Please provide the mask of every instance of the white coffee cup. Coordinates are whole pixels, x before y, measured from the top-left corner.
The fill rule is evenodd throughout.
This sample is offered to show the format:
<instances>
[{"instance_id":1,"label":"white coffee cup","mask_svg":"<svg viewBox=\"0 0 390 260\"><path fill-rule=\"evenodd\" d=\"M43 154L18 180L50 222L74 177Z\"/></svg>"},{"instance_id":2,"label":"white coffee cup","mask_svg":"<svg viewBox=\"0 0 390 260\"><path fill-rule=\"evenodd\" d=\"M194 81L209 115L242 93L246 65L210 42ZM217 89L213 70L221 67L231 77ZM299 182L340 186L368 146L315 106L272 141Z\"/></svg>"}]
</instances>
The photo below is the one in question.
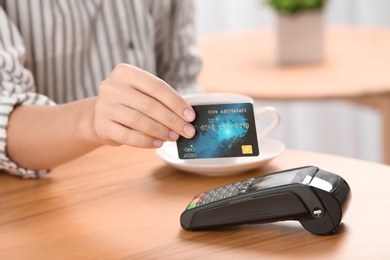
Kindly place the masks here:
<instances>
[{"instance_id":1,"label":"white coffee cup","mask_svg":"<svg viewBox=\"0 0 390 260\"><path fill-rule=\"evenodd\" d=\"M232 93L197 93L193 94L184 95L183 98L191 105L206 105L223 104L246 103L250 103L254 104L254 100L250 97L245 95ZM254 114L256 123L257 135L258 141L259 143L273 131L276 129L280 122L280 116L276 109L270 106L264 106L260 107L254 108ZM258 121L260 117L265 115L269 115L273 118L270 123L264 127L265 126L259 126Z\"/></svg>"}]
</instances>

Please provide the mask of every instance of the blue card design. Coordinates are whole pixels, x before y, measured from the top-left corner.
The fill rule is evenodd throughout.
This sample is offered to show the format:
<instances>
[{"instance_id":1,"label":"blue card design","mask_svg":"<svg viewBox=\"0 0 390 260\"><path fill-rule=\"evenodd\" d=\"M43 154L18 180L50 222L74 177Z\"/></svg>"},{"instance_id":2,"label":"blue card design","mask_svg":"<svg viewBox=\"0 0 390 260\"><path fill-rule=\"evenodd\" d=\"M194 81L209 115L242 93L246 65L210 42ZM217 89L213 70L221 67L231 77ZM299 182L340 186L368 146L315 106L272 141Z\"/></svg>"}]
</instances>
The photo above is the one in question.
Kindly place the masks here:
<instances>
[{"instance_id":1,"label":"blue card design","mask_svg":"<svg viewBox=\"0 0 390 260\"><path fill-rule=\"evenodd\" d=\"M192 122L196 129L196 135L190 139L180 137L177 141L178 154L180 159L189 159L212 158L228 157L259 156L259 150L254 115L252 103L237 103L235 104L202 105L194 106L193 107L197 115L195 121Z\"/></svg>"}]
</instances>

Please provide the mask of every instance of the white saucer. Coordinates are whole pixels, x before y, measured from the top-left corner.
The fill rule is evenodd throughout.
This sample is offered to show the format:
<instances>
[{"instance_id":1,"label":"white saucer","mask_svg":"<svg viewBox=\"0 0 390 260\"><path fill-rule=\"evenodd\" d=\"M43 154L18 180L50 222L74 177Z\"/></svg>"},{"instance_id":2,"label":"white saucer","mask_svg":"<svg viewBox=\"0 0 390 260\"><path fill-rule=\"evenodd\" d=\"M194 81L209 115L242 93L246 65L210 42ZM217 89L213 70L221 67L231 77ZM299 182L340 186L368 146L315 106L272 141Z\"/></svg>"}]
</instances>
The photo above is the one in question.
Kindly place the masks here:
<instances>
[{"instance_id":1,"label":"white saucer","mask_svg":"<svg viewBox=\"0 0 390 260\"><path fill-rule=\"evenodd\" d=\"M259 156L251 157L242 157L210 159L191 159L183 160L178 158L178 154L176 144L175 142L167 142L160 148L155 151L157 155L168 164L175 168L185 171L207 176L224 176L238 174L261 166L267 163L282 153L285 149L285 145L277 140L267 138L259 143L260 154Z\"/></svg>"}]
</instances>

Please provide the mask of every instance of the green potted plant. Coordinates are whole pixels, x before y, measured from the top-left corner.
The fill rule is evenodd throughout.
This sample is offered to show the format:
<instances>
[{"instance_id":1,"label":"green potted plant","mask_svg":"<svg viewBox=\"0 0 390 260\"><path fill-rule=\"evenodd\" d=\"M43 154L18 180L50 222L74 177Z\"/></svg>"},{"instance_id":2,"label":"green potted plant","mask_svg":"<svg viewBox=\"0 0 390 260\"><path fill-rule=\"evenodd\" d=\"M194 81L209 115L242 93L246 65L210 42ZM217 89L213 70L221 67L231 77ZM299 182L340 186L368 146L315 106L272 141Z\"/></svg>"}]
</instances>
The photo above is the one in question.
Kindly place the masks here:
<instances>
[{"instance_id":1,"label":"green potted plant","mask_svg":"<svg viewBox=\"0 0 390 260\"><path fill-rule=\"evenodd\" d=\"M323 61L324 51L324 11L326 4L326 0L263 0L266 5L275 11L277 24L276 30L277 40L277 59L280 64L313 63L317 63Z\"/></svg>"},{"instance_id":2,"label":"green potted plant","mask_svg":"<svg viewBox=\"0 0 390 260\"><path fill-rule=\"evenodd\" d=\"M321 11L325 7L326 1L327 0L264 0L265 4L271 7L278 12L292 15L293 14L297 14L301 12L308 11Z\"/></svg>"}]
</instances>

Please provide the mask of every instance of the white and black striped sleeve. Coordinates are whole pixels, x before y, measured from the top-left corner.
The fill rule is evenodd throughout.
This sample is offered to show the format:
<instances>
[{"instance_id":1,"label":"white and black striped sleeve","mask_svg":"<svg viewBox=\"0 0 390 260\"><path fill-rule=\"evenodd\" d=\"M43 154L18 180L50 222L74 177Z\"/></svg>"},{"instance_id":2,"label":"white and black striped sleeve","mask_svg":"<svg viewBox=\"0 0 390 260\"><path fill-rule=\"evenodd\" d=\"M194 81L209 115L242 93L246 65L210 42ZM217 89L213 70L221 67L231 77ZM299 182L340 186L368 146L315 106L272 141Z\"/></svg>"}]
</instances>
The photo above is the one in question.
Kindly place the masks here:
<instances>
[{"instance_id":1,"label":"white and black striped sleeve","mask_svg":"<svg viewBox=\"0 0 390 260\"><path fill-rule=\"evenodd\" d=\"M25 48L21 36L13 23L8 18L4 11L0 6L0 170L16 175L28 178L41 176L47 173L49 170L41 170L37 171L20 167L10 160L6 152L7 126L10 114L17 106L31 104L44 105L55 104L45 96L35 93L34 80L30 71L24 68L23 64L25 57Z\"/></svg>"}]
</instances>

